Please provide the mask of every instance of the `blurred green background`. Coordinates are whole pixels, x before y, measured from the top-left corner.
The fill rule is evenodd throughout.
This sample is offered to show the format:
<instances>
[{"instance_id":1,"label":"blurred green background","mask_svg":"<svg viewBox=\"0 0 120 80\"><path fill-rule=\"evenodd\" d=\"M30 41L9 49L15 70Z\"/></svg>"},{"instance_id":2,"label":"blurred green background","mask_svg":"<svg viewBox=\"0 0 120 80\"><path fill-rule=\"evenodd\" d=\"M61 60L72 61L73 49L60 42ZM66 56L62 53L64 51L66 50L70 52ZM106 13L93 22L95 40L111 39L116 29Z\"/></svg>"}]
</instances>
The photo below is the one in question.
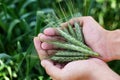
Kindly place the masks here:
<instances>
[{"instance_id":1,"label":"blurred green background","mask_svg":"<svg viewBox=\"0 0 120 80\"><path fill-rule=\"evenodd\" d=\"M119 29L120 27L120 22L119 24L120 18L120 0L0 0L0 80L46 80L50 80L49 76L45 73L44 69L41 67L39 59L37 54L34 48L33 41L34 36L35 36L45 28L49 26L46 25L51 22L53 25L55 22L58 18L58 22L62 20L63 22L66 15L69 18L71 18L72 14L84 16L88 15L94 17L94 19L102 25L105 29L112 30ZM113 61L108 63L111 68L117 73L120 74L120 61Z\"/></svg>"}]
</instances>

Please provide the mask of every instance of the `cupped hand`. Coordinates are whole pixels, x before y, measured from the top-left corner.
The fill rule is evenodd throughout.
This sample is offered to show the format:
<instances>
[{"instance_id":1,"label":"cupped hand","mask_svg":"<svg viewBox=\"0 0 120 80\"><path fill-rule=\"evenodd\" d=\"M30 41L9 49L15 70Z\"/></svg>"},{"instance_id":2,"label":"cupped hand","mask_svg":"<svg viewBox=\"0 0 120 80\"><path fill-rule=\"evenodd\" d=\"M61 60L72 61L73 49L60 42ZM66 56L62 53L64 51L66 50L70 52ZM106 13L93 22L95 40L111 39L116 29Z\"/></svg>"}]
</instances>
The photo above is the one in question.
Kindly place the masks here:
<instances>
[{"instance_id":1,"label":"cupped hand","mask_svg":"<svg viewBox=\"0 0 120 80\"><path fill-rule=\"evenodd\" d=\"M96 58L92 58L92 59L85 60L81 60L69 62L69 63L65 65L61 64L54 64L54 62L47 60L42 60L41 63L43 67L44 67L47 73L52 79L53 80L119 80L120 78L120 76L115 73L108 67L106 63L101 60Z\"/></svg>"},{"instance_id":2,"label":"cupped hand","mask_svg":"<svg viewBox=\"0 0 120 80\"><path fill-rule=\"evenodd\" d=\"M98 57L106 62L113 60L117 57L116 56L114 53L111 53L112 49L110 51L109 47L110 48L108 36L109 35L109 31L108 31L103 28L91 17L87 16L88 17L82 17L74 18L69 21L62 24L60 25L63 27L67 27L67 26L69 22L72 26L74 23L75 22L77 22L82 26L83 30L83 34L85 39L85 43L90 47L94 50L92 51L98 52L100 55L100 57ZM59 41L59 39L61 40L60 36L59 35L59 34L55 28L48 28L44 30L44 34L39 35L39 37L47 39L56 39L56 37ZM54 50L55 48L55 46L48 44L44 42L44 43L41 44L42 48L46 50L52 50L50 49Z\"/></svg>"},{"instance_id":3,"label":"cupped hand","mask_svg":"<svg viewBox=\"0 0 120 80\"><path fill-rule=\"evenodd\" d=\"M111 76L113 75L116 76L116 74L110 70L106 64L102 61L98 59L95 58L86 60L80 60L71 62L65 65L65 64L54 63L53 61L46 60L42 60L44 59L55 53L58 49L57 47L52 45L45 42L41 42L39 39L39 38L51 40L64 40L63 38L59 36L59 34L55 28L48 28L44 30L44 33L40 33L37 37L34 38L34 44L37 51L41 60L41 63L42 65L45 69L47 73L51 76L53 80L104 80L108 79L110 80L110 77L106 77L105 75L109 75L110 74ZM78 18L75 18L70 20L69 22L72 26L74 22L79 22L83 28L83 32L86 44L91 47L94 51L98 52L101 56L100 58L104 60L104 61L108 61L112 60L112 56L106 51L107 47L106 45L108 44L106 43L107 37L107 31L100 26L93 18L89 17L82 17ZM66 23L64 23L60 26L66 27L68 23L67 21ZM117 80L117 79L113 79L111 78L111 80ZM118 74L117 76L119 80ZM112 75L111 74L112 72Z\"/></svg>"},{"instance_id":4,"label":"cupped hand","mask_svg":"<svg viewBox=\"0 0 120 80\"><path fill-rule=\"evenodd\" d=\"M53 80L119 80L120 78L118 75L111 70L110 69L103 61L96 58L94 58L86 60L81 60L70 62L67 64L63 64L55 63L52 61L48 61L50 60L44 59L44 58L48 57L56 51L54 47L55 46L49 45L48 47L48 44L43 42L40 42L39 37L35 37L34 40L35 47L38 53L41 60L41 63L43 67L44 67L46 71L50 76ZM41 34L39 36L49 39L45 35ZM50 37L49 37L50 40L52 38ZM48 48L53 47L50 49Z\"/></svg>"}]
</instances>

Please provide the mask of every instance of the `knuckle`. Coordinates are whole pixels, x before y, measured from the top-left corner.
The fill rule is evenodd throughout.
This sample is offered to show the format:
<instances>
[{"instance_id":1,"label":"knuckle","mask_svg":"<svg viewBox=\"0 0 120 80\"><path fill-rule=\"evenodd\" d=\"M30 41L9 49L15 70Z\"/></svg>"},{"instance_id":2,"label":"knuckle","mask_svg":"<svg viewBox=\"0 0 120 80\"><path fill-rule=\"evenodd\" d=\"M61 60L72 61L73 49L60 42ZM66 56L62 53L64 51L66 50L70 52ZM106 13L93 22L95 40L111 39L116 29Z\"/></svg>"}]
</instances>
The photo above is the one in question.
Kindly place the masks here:
<instances>
[{"instance_id":1,"label":"knuckle","mask_svg":"<svg viewBox=\"0 0 120 80\"><path fill-rule=\"evenodd\" d=\"M85 16L82 18L88 20L89 19L93 19L93 17L91 16Z\"/></svg>"},{"instance_id":2,"label":"knuckle","mask_svg":"<svg viewBox=\"0 0 120 80\"><path fill-rule=\"evenodd\" d=\"M81 18L83 18L83 21L90 22L88 21L93 21L94 20L92 16L86 16Z\"/></svg>"},{"instance_id":3,"label":"knuckle","mask_svg":"<svg viewBox=\"0 0 120 80\"><path fill-rule=\"evenodd\" d=\"M68 21L68 22L72 24L73 23L79 19L77 18L73 18Z\"/></svg>"},{"instance_id":4,"label":"knuckle","mask_svg":"<svg viewBox=\"0 0 120 80\"><path fill-rule=\"evenodd\" d=\"M91 16L89 16L85 17L91 20L94 18Z\"/></svg>"},{"instance_id":5,"label":"knuckle","mask_svg":"<svg viewBox=\"0 0 120 80\"><path fill-rule=\"evenodd\" d=\"M68 23L73 23L74 22L74 18L73 18L69 20Z\"/></svg>"}]
</instances>

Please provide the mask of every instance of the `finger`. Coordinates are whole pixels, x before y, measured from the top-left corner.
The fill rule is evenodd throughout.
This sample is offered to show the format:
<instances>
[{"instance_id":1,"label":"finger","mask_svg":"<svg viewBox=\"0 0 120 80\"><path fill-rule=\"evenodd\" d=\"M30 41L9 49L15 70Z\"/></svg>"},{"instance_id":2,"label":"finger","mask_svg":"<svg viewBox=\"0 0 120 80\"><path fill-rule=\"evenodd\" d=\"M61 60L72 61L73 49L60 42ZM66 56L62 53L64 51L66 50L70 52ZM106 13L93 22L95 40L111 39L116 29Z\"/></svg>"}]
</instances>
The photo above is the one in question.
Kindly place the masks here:
<instances>
[{"instance_id":1,"label":"finger","mask_svg":"<svg viewBox=\"0 0 120 80\"><path fill-rule=\"evenodd\" d=\"M41 42L38 37L35 37L34 40L34 44L38 54L41 60L47 57L48 55L45 50L44 51L41 47Z\"/></svg>"},{"instance_id":2,"label":"finger","mask_svg":"<svg viewBox=\"0 0 120 80\"><path fill-rule=\"evenodd\" d=\"M72 25L73 26L75 22L79 23L82 27L84 23L93 21L93 18L89 16L84 16L86 17L81 17L73 18L66 22L61 24L62 29L63 28L68 26L68 24Z\"/></svg>"},{"instance_id":3,"label":"finger","mask_svg":"<svg viewBox=\"0 0 120 80\"><path fill-rule=\"evenodd\" d=\"M57 49L57 47L55 45L47 43L48 42L43 42L41 45L41 47L45 50Z\"/></svg>"},{"instance_id":4,"label":"finger","mask_svg":"<svg viewBox=\"0 0 120 80\"><path fill-rule=\"evenodd\" d=\"M64 39L62 37L58 36L53 36L55 37L48 36L44 34L40 33L38 36L41 38L39 39L50 40L55 40L56 42L56 40L60 41L64 41ZM53 45L46 42L43 42L41 45L42 48L46 50L53 49L57 49L57 47Z\"/></svg>"},{"instance_id":5,"label":"finger","mask_svg":"<svg viewBox=\"0 0 120 80\"><path fill-rule=\"evenodd\" d=\"M42 33L41 32L38 36L42 39L47 40L52 40L50 41L54 40L52 41L56 40L54 41L58 40L61 41L65 40L63 37L59 36L49 36Z\"/></svg>"},{"instance_id":6,"label":"finger","mask_svg":"<svg viewBox=\"0 0 120 80\"><path fill-rule=\"evenodd\" d=\"M59 34L56 28L47 28L44 30L44 34L51 36L58 35L59 35Z\"/></svg>"},{"instance_id":7,"label":"finger","mask_svg":"<svg viewBox=\"0 0 120 80\"><path fill-rule=\"evenodd\" d=\"M86 19L88 23L89 22L94 19L91 18L93 17L88 16L86 17L81 17L73 18L66 22L61 24L60 27L61 25L61 29L63 29L63 28L68 26L68 24L73 25L74 25L75 22L77 22L81 25L84 25L82 24L86 22ZM56 29L57 28L48 28L44 30L44 34L49 35L59 35L59 34Z\"/></svg>"},{"instance_id":8,"label":"finger","mask_svg":"<svg viewBox=\"0 0 120 80\"><path fill-rule=\"evenodd\" d=\"M61 49L59 50L63 49L55 45L45 42L44 41L41 45L42 49L47 50L54 50L52 49L57 50L58 50Z\"/></svg>"},{"instance_id":9,"label":"finger","mask_svg":"<svg viewBox=\"0 0 120 80\"><path fill-rule=\"evenodd\" d=\"M74 18L70 19L70 20L66 22L61 24L61 28L63 29L63 28L68 26L68 24L72 25L73 26L75 22L79 22L77 23L81 22L79 20L79 18Z\"/></svg>"},{"instance_id":10,"label":"finger","mask_svg":"<svg viewBox=\"0 0 120 80\"><path fill-rule=\"evenodd\" d=\"M45 69L48 74L49 75L53 78L57 80L60 80L61 76L61 69L55 66L54 65L53 63L47 60L43 60L42 59L41 64Z\"/></svg>"},{"instance_id":11,"label":"finger","mask_svg":"<svg viewBox=\"0 0 120 80\"><path fill-rule=\"evenodd\" d=\"M60 64L56 64L55 66L61 69L62 69L62 66Z\"/></svg>"}]
</instances>

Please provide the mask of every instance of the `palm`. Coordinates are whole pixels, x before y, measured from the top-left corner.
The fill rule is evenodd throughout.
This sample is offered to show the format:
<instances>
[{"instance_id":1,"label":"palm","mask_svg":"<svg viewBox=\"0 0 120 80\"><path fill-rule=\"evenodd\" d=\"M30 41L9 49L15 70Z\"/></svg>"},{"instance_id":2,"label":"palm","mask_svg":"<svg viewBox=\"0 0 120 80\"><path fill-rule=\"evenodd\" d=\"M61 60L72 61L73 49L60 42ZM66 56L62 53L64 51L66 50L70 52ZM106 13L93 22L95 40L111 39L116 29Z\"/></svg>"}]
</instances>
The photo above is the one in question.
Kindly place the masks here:
<instances>
[{"instance_id":1,"label":"palm","mask_svg":"<svg viewBox=\"0 0 120 80\"><path fill-rule=\"evenodd\" d=\"M91 47L94 51L98 52L102 57L103 60L107 61L109 57L108 54L104 54L107 52L103 52L106 50L105 43L106 45L105 41L105 37L106 39L105 34L105 30L98 24L93 23L95 22L91 22L88 24L84 24L83 27L83 32L86 44Z\"/></svg>"},{"instance_id":2,"label":"palm","mask_svg":"<svg viewBox=\"0 0 120 80\"><path fill-rule=\"evenodd\" d=\"M106 64L102 61L98 59L94 58L93 59L83 60L74 61L70 62L64 66L60 64L59 65L63 68L58 67L58 63L57 66L57 67L61 69L61 70L64 75L64 76L68 76L63 80L79 80L80 77L84 79L85 80L89 80L87 79L88 77L91 73L90 74L86 74L89 72L93 72L91 71L95 69L95 67L100 67L100 65L101 65L105 66ZM75 75L77 76L72 76Z\"/></svg>"}]
</instances>

